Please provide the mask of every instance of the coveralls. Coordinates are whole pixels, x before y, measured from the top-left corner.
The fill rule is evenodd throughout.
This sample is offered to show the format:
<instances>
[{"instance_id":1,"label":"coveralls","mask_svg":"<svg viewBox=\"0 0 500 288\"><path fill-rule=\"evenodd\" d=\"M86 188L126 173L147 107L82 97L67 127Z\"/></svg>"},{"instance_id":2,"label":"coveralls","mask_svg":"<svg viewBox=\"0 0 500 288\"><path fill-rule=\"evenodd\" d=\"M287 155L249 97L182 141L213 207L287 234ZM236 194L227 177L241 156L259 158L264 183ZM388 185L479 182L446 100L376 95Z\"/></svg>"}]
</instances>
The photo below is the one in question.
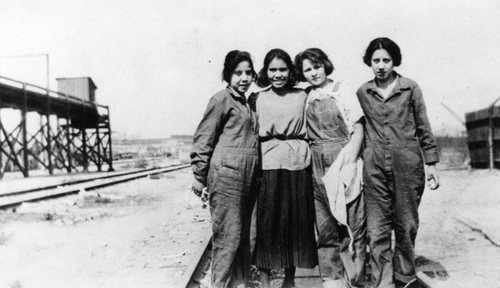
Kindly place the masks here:
<instances>
[{"instance_id":1,"label":"coveralls","mask_svg":"<svg viewBox=\"0 0 500 288\"><path fill-rule=\"evenodd\" d=\"M425 182L424 162L429 165L439 161L438 153L427 115L420 87L414 81L395 73L396 81L393 91L384 99L377 91L375 79L363 84L356 93L366 118L364 161L364 189L367 213L367 225L371 255L372 279L374 287L394 287L393 277L404 284L415 279L415 263L414 246L419 222L418 215L418 207L423 193ZM391 235L393 228L396 239L394 253L391 249Z\"/></svg>"},{"instance_id":2,"label":"coveralls","mask_svg":"<svg viewBox=\"0 0 500 288\"><path fill-rule=\"evenodd\" d=\"M246 99L229 87L214 95L210 100L204 115L195 133L193 146L191 154L191 163L195 178L206 186L210 195L210 211L213 222L212 253L211 266L213 287L233 287L242 283L246 283L250 269L250 231L251 215L256 195L252 192L258 190L254 187L256 176L255 172L258 165L258 126L255 115L251 110Z\"/></svg>"},{"instance_id":3,"label":"coveralls","mask_svg":"<svg viewBox=\"0 0 500 288\"><path fill-rule=\"evenodd\" d=\"M349 225L353 234L353 252L347 251L350 240L346 227L339 224L332 214L330 207L326 189L322 178L329 167L333 164L341 150L350 141L352 129L348 129L345 118L350 117L352 121L348 122L351 126L363 116L354 94L348 95L341 87L341 82L332 83L323 89L327 94L311 99L313 93L322 93L312 88L308 89L309 96L306 113L307 119L307 134L310 141L310 146L312 155L313 179L317 230L318 236L317 242L319 249L320 259L325 257L329 267L320 267L323 272L331 270L331 279L341 279L346 277L346 287L364 287L366 248L366 217L364 211L364 200L362 195L348 205L347 209ZM350 95L352 99L347 99Z\"/></svg>"}]
</instances>

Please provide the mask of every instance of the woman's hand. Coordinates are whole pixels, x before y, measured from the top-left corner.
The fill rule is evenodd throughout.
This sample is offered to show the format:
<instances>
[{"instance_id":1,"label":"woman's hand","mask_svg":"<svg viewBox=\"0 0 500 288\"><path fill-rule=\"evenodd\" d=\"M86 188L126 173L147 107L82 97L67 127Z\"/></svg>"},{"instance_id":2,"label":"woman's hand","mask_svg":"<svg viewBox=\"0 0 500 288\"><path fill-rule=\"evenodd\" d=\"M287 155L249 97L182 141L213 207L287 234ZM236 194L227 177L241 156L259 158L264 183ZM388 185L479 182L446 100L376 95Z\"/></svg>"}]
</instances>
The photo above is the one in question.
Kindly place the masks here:
<instances>
[{"instance_id":1,"label":"woman's hand","mask_svg":"<svg viewBox=\"0 0 500 288\"><path fill-rule=\"evenodd\" d=\"M207 203L209 199L209 194L207 189L205 185L196 179L194 179L191 189L194 194L201 199L202 203L202 208L206 208L207 207Z\"/></svg>"},{"instance_id":2,"label":"woman's hand","mask_svg":"<svg viewBox=\"0 0 500 288\"><path fill-rule=\"evenodd\" d=\"M205 188L205 185L196 179L195 178L192 184L192 189L195 195L199 196L200 197L204 188Z\"/></svg>"},{"instance_id":3,"label":"woman's hand","mask_svg":"<svg viewBox=\"0 0 500 288\"><path fill-rule=\"evenodd\" d=\"M427 179L429 187L432 190L436 190L440 185L440 181L438 171L435 165L433 164L429 165L427 165Z\"/></svg>"}]
</instances>

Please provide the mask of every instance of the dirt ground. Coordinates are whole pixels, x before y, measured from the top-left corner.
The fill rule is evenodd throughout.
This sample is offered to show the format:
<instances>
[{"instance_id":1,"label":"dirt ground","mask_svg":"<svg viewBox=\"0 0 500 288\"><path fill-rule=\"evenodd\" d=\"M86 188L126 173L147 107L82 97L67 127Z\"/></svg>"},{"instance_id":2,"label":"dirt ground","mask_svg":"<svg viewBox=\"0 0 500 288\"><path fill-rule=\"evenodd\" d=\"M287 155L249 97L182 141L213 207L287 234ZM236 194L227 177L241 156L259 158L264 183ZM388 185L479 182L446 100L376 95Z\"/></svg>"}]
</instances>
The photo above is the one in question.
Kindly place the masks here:
<instances>
[{"instance_id":1,"label":"dirt ground","mask_svg":"<svg viewBox=\"0 0 500 288\"><path fill-rule=\"evenodd\" d=\"M192 179L188 169L165 174L156 179L144 179L102 189L97 192L82 192L78 195L32 204L24 204L14 213L8 211L0 214L0 287L83 287L179 287L179 280L190 263L191 255L199 249L200 243L205 240L210 228L209 213L207 209L202 209L198 199L187 192L187 187Z\"/></svg>"},{"instance_id":2,"label":"dirt ground","mask_svg":"<svg viewBox=\"0 0 500 288\"><path fill-rule=\"evenodd\" d=\"M500 170L479 170L465 171L441 171L441 177L442 187L435 191L426 190L420 207L420 228L416 243L416 253L419 257L421 268L429 271L428 275L434 277L435 287L500 287L500 223Z\"/></svg>"},{"instance_id":3,"label":"dirt ground","mask_svg":"<svg viewBox=\"0 0 500 288\"><path fill-rule=\"evenodd\" d=\"M23 204L15 213L6 210L0 214L0 288L69 287L181 287L181 279L191 259L210 230L210 217L207 209L202 209L198 201L185 190L192 180L189 168L179 171L163 175L157 179L144 179L106 188L98 191L82 192L78 195L32 204ZM441 171L442 187L436 191L426 191L420 208L421 220L416 250L420 267L434 283L434 287L500 287L500 226L499 216L500 196L500 171L476 170L470 171Z\"/></svg>"}]
</instances>

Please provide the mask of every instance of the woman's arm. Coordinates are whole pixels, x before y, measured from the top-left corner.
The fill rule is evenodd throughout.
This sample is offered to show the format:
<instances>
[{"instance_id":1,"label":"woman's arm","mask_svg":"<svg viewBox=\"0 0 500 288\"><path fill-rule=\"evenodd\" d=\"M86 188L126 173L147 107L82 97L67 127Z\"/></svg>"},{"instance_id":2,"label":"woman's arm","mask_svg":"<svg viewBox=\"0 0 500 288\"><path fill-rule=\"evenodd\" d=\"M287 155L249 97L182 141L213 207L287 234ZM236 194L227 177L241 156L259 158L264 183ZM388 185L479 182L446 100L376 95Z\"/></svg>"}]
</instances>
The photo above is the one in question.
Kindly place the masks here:
<instances>
[{"instance_id":1,"label":"woman's arm","mask_svg":"<svg viewBox=\"0 0 500 288\"><path fill-rule=\"evenodd\" d=\"M200 190L205 186L211 157L217 143L222 130L223 106L214 96L208 104L202 119L194 135L193 142L193 147L190 154L191 161L191 165L195 179L193 183L193 188Z\"/></svg>"},{"instance_id":2,"label":"woman's arm","mask_svg":"<svg viewBox=\"0 0 500 288\"><path fill-rule=\"evenodd\" d=\"M424 160L427 165L432 164L439 162L439 158L434 138L428 118L425 105L420 87L416 85L413 90L412 105L413 103L415 122L417 135L420 142L420 146L423 152Z\"/></svg>"},{"instance_id":3,"label":"woman's arm","mask_svg":"<svg viewBox=\"0 0 500 288\"><path fill-rule=\"evenodd\" d=\"M435 165L439 160L438 152L428 119L425 105L420 87L418 85L414 88L413 95L413 104L415 116L417 134L420 142L420 146L423 152L425 162L427 166L427 178L430 188L433 190L437 189L440 185L439 173Z\"/></svg>"},{"instance_id":4,"label":"woman's arm","mask_svg":"<svg viewBox=\"0 0 500 288\"><path fill-rule=\"evenodd\" d=\"M356 162L357 159L362 146L363 141L364 137L364 129L361 118L360 121L356 122L353 127L353 133L350 141L351 145L351 151L348 157L348 163L352 163Z\"/></svg>"}]
</instances>

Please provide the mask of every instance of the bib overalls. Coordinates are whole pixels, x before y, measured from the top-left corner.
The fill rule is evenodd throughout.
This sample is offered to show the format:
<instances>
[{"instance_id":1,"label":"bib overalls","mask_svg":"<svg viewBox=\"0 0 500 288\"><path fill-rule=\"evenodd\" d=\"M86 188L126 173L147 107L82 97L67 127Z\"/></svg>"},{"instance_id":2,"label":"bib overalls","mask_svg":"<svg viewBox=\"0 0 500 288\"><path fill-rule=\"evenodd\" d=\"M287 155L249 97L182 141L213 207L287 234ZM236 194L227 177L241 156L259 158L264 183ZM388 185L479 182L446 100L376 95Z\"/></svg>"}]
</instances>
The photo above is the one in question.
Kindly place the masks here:
<instances>
[{"instance_id":1,"label":"bib overalls","mask_svg":"<svg viewBox=\"0 0 500 288\"><path fill-rule=\"evenodd\" d=\"M348 215L348 221L354 236L354 252L348 252L349 236L346 227L338 224L331 212L326 190L322 179L328 168L333 164L341 150L350 140L350 134L336 100L332 97L315 99L310 102L306 111L307 121L307 133L310 144L312 159L314 195L315 199L316 220L320 263L328 267L320 267L323 272L330 272L333 280L345 278L347 287L364 287L366 248L366 220L364 210L364 200L362 195L348 205L347 209Z\"/></svg>"}]
</instances>

